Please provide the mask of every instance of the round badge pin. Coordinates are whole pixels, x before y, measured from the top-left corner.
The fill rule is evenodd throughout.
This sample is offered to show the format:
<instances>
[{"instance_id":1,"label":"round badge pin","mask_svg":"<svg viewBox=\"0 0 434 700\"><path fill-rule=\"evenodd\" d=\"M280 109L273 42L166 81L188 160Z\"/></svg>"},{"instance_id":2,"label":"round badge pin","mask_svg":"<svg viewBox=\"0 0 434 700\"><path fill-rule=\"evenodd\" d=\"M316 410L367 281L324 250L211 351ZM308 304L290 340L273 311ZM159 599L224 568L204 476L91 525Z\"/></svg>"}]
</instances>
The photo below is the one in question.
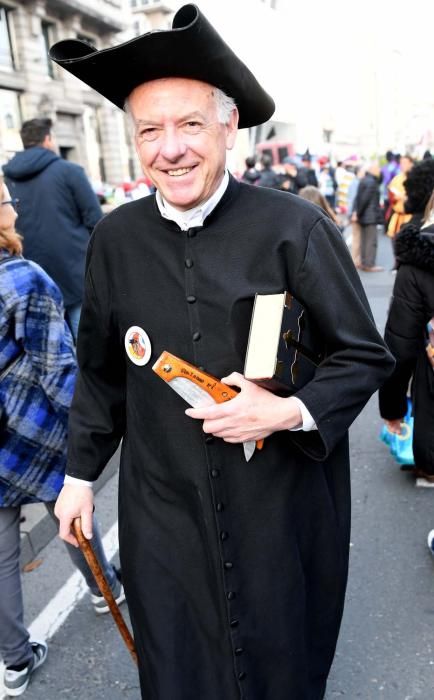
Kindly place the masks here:
<instances>
[{"instance_id":1,"label":"round badge pin","mask_svg":"<svg viewBox=\"0 0 434 700\"><path fill-rule=\"evenodd\" d=\"M145 331L140 326L132 326L127 331L125 335L125 347L127 355L132 362L137 365L140 366L146 365L150 360L152 349L149 337Z\"/></svg>"}]
</instances>

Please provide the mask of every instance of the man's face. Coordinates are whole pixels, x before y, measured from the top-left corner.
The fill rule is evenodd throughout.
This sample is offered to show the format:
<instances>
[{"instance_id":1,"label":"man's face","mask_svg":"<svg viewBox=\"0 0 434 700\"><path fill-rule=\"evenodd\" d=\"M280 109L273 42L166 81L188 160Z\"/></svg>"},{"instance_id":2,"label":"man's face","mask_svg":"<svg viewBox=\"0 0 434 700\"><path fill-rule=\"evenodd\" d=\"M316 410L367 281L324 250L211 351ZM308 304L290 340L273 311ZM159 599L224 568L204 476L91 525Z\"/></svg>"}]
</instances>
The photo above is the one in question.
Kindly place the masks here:
<instances>
[{"instance_id":1,"label":"man's face","mask_svg":"<svg viewBox=\"0 0 434 700\"><path fill-rule=\"evenodd\" d=\"M137 87L129 96L129 106L136 126L135 139L137 152L145 175L149 177L166 201L179 210L188 210L206 200L216 191L223 177L226 158L226 149L231 149L235 141L238 118L238 112L234 110L227 125L218 122L216 106L213 87L203 82L180 78L168 78L145 83Z\"/></svg>"}]
</instances>

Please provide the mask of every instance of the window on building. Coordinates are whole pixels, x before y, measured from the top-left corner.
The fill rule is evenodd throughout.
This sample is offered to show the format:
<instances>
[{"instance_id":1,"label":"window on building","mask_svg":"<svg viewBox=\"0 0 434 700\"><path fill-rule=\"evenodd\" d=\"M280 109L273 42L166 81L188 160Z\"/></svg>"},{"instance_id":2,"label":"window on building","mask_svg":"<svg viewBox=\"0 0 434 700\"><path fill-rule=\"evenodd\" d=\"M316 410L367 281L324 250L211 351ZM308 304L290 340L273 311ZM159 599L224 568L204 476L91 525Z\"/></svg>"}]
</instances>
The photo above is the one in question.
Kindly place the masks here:
<instances>
[{"instance_id":1,"label":"window on building","mask_svg":"<svg viewBox=\"0 0 434 700\"><path fill-rule=\"evenodd\" d=\"M136 178L135 167L135 163L133 158L129 157L128 160L128 171L131 181L134 181Z\"/></svg>"},{"instance_id":2,"label":"window on building","mask_svg":"<svg viewBox=\"0 0 434 700\"><path fill-rule=\"evenodd\" d=\"M100 178L103 183L107 182L107 179L105 166L105 162L103 157L100 157L98 161L99 164Z\"/></svg>"},{"instance_id":3,"label":"window on building","mask_svg":"<svg viewBox=\"0 0 434 700\"><path fill-rule=\"evenodd\" d=\"M83 118L84 134L86 155L88 166L88 175L93 183L97 183L101 181L105 181L106 173L102 150L101 114L99 109L87 105L84 107Z\"/></svg>"},{"instance_id":4,"label":"window on building","mask_svg":"<svg viewBox=\"0 0 434 700\"><path fill-rule=\"evenodd\" d=\"M41 21L42 39L42 47L43 53L48 75L52 78L56 77L55 76L54 69L54 64L49 57L49 50L55 41L56 40L54 35L55 27L52 23L45 21Z\"/></svg>"},{"instance_id":5,"label":"window on building","mask_svg":"<svg viewBox=\"0 0 434 700\"><path fill-rule=\"evenodd\" d=\"M11 36L11 17L12 11L5 7L0 6L0 68L14 69L15 66L12 41Z\"/></svg>"},{"instance_id":6,"label":"window on building","mask_svg":"<svg viewBox=\"0 0 434 700\"><path fill-rule=\"evenodd\" d=\"M285 158L289 156L288 149L288 147L286 146L281 146L279 147L278 148L278 155L279 163L282 163L284 159Z\"/></svg>"},{"instance_id":7,"label":"window on building","mask_svg":"<svg viewBox=\"0 0 434 700\"><path fill-rule=\"evenodd\" d=\"M0 89L0 131L2 138L0 145L0 158L6 160L12 156L16 152L22 149L22 144L20 136L21 121L21 114L19 98L19 94L13 90Z\"/></svg>"}]
</instances>

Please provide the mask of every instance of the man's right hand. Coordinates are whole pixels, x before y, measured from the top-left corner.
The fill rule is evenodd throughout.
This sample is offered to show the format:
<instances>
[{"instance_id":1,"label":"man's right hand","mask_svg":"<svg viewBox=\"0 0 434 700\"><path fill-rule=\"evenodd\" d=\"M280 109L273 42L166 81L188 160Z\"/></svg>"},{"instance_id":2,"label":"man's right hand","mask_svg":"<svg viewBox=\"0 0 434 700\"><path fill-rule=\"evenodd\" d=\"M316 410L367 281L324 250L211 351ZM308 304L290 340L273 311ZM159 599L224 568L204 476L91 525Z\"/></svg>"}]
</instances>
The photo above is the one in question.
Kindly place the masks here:
<instances>
[{"instance_id":1,"label":"man's right hand","mask_svg":"<svg viewBox=\"0 0 434 700\"><path fill-rule=\"evenodd\" d=\"M93 496L93 492L91 488L85 485L65 484L62 489L55 504L55 514L59 521L59 536L65 541L77 547L79 546L77 540L72 531L72 523L75 518L81 517L81 526L84 536L88 539L92 539Z\"/></svg>"}]
</instances>

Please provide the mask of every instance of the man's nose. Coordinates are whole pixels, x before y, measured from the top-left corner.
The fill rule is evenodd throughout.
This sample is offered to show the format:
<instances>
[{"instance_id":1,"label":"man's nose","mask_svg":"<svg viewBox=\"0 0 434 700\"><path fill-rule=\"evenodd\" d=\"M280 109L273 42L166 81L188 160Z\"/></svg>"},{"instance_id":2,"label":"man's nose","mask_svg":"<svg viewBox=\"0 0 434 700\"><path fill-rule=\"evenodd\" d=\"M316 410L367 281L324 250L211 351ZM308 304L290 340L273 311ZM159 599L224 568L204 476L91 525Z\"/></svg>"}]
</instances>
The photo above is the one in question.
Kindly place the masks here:
<instances>
[{"instance_id":1,"label":"man's nose","mask_svg":"<svg viewBox=\"0 0 434 700\"><path fill-rule=\"evenodd\" d=\"M182 133L175 127L167 127L163 132L160 150L161 155L168 160L175 161L185 153L187 149Z\"/></svg>"}]
</instances>

